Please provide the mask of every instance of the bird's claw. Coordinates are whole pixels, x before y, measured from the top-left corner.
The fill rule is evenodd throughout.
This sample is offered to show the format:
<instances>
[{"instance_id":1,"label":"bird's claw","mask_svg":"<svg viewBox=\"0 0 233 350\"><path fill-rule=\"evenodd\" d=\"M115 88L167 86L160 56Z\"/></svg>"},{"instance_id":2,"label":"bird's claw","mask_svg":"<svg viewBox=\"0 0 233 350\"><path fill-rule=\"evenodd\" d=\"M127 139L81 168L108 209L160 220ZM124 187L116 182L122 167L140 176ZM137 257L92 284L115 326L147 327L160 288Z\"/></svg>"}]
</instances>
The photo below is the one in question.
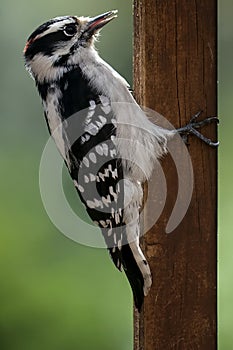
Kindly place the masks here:
<instances>
[{"instance_id":1,"label":"bird's claw","mask_svg":"<svg viewBox=\"0 0 233 350\"><path fill-rule=\"evenodd\" d=\"M214 142L208 138L202 135L197 129L209 124L213 122L215 122L219 123L219 119L216 117L209 117L203 120L198 122L197 120L201 114L203 112L201 111L200 111L193 116L192 116L189 123L183 127L182 127L178 129L177 130L182 137L185 143L187 143L188 137L188 135L193 134L208 145L213 147L217 147L219 144L219 142Z\"/></svg>"}]
</instances>

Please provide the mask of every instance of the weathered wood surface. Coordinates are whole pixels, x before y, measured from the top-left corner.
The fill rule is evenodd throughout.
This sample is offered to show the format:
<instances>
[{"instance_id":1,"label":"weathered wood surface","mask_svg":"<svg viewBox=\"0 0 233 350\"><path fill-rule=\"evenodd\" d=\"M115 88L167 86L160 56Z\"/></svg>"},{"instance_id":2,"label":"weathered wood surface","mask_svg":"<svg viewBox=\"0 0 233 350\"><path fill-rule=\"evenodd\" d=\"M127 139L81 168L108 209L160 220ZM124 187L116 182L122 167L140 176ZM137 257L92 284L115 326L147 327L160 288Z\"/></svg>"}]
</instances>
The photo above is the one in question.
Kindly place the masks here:
<instances>
[{"instance_id":1,"label":"weathered wood surface","mask_svg":"<svg viewBox=\"0 0 233 350\"><path fill-rule=\"evenodd\" d=\"M216 349L216 269L217 211L216 207L217 189L217 150L209 147L196 138L190 137L188 146L194 170L194 190L191 203L186 216L173 233L165 234L165 228L175 202L177 193L177 174L169 156L162 162L167 182L168 192L166 205L159 220L143 239L143 243L153 275L153 287L145 301L142 314L135 313L135 350L167 350L171 349L184 350L211 350ZM203 109L203 117L216 115L216 27L217 19L216 0L134 0L134 86L135 96L141 105L148 107L162 114L176 127L184 126L189 120L191 115ZM211 125L202 130L209 138L216 139L216 125ZM146 222L151 212L145 215Z\"/></svg>"}]
</instances>

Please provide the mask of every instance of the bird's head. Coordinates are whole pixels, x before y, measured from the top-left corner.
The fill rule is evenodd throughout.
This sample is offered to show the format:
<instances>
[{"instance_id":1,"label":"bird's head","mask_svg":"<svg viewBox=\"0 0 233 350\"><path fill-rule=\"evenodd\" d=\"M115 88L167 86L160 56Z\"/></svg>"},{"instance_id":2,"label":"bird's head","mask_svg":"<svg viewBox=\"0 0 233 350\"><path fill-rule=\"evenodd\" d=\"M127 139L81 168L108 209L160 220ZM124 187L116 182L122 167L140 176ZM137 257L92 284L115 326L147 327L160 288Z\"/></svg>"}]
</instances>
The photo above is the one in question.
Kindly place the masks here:
<instances>
[{"instance_id":1,"label":"bird's head","mask_svg":"<svg viewBox=\"0 0 233 350\"><path fill-rule=\"evenodd\" d=\"M70 66L78 64L81 59L85 59L93 48L94 46L94 40L103 26L108 23L117 16L117 10L113 10L93 18L85 17L68 16L58 17L52 19L38 27L30 36L27 41L24 51L26 66L34 78L39 82L55 79L59 73L69 69Z\"/></svg>"}]
</instances>

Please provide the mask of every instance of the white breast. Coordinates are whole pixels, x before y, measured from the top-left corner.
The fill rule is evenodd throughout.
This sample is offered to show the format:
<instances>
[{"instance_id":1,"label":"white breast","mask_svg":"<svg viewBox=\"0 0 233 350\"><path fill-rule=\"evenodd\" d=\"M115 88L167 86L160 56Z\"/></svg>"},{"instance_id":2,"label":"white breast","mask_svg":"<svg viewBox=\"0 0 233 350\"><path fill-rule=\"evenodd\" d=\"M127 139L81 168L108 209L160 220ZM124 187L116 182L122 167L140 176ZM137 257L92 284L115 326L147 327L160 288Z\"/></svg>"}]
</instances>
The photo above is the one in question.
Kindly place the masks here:
<instances>
[{"instance_id":1,"label":"white breast","mask_svg":"<svg viewBox=\"0 0 233 350\"><path fill-rule=\"evenodd\" d=\"M63 132L62 118L61 117L59 107L59 98L61 97L61 93L59 89L55 86L51 86L49 91L47 95L46 101L43 101L43 105L44 109L48 122L51 134L63 158L66 159L66 145L65 145L63 137L64 137Z\"/></svg>"}]
</instances>

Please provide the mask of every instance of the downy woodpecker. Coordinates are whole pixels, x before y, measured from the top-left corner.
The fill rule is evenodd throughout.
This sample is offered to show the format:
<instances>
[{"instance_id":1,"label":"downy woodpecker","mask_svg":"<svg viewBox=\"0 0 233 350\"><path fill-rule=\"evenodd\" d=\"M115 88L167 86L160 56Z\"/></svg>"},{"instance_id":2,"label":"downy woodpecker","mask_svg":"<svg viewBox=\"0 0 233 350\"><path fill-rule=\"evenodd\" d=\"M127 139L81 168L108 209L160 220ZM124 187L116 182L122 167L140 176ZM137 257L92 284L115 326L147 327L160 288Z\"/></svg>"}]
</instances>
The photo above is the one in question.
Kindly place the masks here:
<instances>
[{"instance_id":1,"label":"downy woodpecker","mask_svg":"<svg viewBox=\"0 0 233 350\"><path fill-rule=\"evenodd\" d=\"M94 45L95 39L102 27L116 17L117 11L111 11L94 18L69 16L54 18L38 27L30 36L24 49L26 67L34 79L43 103L44 111L49 130L53 137L57 146L63 157L78 193L91 219L100 227L113 262L119 270L124 270L132 288L136 308L140 311L144 297L150 289L152 281L150 269L139 245L140 228L139 223L139 211L143 196L142 185L150 176L155 163L166 151L167 140L174 135L174 131L169 131L151 123L137 103L130 92L128 84L115 70L99 57ZM206 123L195 121L196 116L186 127L177 130L181 134L192 133L201 138L210 145L217 145L204 137L195 129ZM124 139L131 140L135 143L126 146ZM139 158L141 160L142 170L137 166ZM142 153L140 145L149 152ZM211 122L213 118L209 118L207 123ZM78 116L72 119L74 115Z\"/></svg>"}]
</instances>

